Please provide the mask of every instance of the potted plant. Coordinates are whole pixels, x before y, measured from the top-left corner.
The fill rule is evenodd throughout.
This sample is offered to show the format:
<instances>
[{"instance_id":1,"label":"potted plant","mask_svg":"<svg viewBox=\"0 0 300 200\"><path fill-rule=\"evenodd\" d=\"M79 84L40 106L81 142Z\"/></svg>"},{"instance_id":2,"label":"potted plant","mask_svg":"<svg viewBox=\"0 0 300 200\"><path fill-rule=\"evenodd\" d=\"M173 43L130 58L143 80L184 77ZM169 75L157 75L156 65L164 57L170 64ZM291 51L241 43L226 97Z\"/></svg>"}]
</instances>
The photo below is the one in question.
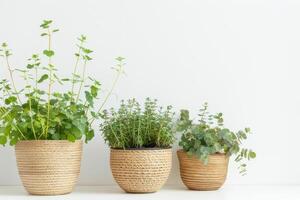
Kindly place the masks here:
<instances>
[{"instance_id":1,"label":"potted plant","mask_svg":"<svg viewBox=\"0 0 300 200\"><path fill-rule=\"evenodd\" d=\"M207 111L208 106L206 102L201 110L200 108L199 120L198 123L193 123L189 116L189 112L186 110L181 110L180 120L178 122L178 130L183 132L179 145L183 148L177 151L178 158L180 163L180 172L183 183L191 190L218 190L226 180L229 157L233 155L236 155L235 161L239 163L238 169L243 176L246 172L246 165L245 160L255 159L256 155L251 149L242 148L242 142L247 139L247 138L250 133L250 129L246 128L237 132L234 132L223 126L223 115L220 113L213 115Z\"/></svg>"},{"instance_id":2,"label":"potted plant","mask_svg":"<svg viewBox=\"0 0 300 200\"><path fill-rule=\"evenodd\" d=\"M125 191L129 193L150 193L158 191L164 184L167 180L171 169L172 161L172 155L171 146L174 140L172 125L173 113L170 105L165 109L157 106L157 100L153 100L146 98L143 109L135 99L128 100L127 102L122 101L120 107L117 111L112 108L108 111L104 110L102 117L104 122L99 126L102 132L105 140L111 148L110 155L110 164L113 176L120 187Z\"/></svg>"},{"instance_id":3,"label":"potted plant","mask_svg":"<svg viewBox=\"0 0 300 200\"><path fill-rule=\"evenodd\" d=\"M94 136L94 131L91 126L94 120L99 118L99 114L103 106L107 100L121 73L123 65L122 58L117 58L118 62L116 69L117 75L112 88L105 98L99 110L94 110L94 101L98 98L98 94L100 89L100 83L96 80L86 76L86 66L92 59L91 55L92 51L85 46L86 42L86 37L82 35L78 39L75 66L72 74L70 78L62 78L58 75L56 65L53 59L55 53L52 47L53 36L59 30L51 28L52 20L44 20L40 26L42 29L41 37L46 37L48 46L43 52L43 58L37 54L33 54L29 59L25 69L13 69L9 60L12 54L6 43L1 44L0 54L4 59L8 69L10 80L4 79L0 81L0 144L4 145L8 143L15 147L16 158L20 176L24 186L29 194L40 195L56 195L70 193L72 190L79 176L82 151L82 138L86 142L90 141ZM14 76L15 72L19 72L24 81L23 89L18 90L15 83ZM60 92L54 85L59 84L62 86L69 85L70 89L64 92ZM42 61L46 58L46 64Z\"/></svg>"}]
</instances>

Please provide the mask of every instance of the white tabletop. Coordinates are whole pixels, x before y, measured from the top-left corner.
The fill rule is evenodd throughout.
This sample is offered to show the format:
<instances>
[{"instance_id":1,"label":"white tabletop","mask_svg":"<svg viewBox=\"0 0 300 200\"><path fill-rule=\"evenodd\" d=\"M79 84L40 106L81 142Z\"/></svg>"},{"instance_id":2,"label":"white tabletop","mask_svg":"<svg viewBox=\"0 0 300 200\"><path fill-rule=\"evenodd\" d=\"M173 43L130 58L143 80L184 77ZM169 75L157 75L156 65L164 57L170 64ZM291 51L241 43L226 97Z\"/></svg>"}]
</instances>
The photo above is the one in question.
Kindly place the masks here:
<instances>
[{"instance_id":1,"label":"white tabletop","mask_svg":"<svg viewBox=\"0 0 300 200\"><path fill-rule=\"evenodd\" d=\"M28 195L22 186L0 186L0 200L15 200L19 199L26 200L37 199L41 200L46 199L60 200L61 199L66 200L70 199L75 200L83 199L82 200L120 200L165 200L169 199L174 200L236 200L300 200L300 185L280 186L281 185L271 186L230 185L225 185L221 190L205 192L197 191L192 191L188 190L182 186L167 186L158 192L150 194L129 194L125 193L116 186L77 186L74 192L68 195L54 196L36 196Z\"/></svg>"}]
</instances>

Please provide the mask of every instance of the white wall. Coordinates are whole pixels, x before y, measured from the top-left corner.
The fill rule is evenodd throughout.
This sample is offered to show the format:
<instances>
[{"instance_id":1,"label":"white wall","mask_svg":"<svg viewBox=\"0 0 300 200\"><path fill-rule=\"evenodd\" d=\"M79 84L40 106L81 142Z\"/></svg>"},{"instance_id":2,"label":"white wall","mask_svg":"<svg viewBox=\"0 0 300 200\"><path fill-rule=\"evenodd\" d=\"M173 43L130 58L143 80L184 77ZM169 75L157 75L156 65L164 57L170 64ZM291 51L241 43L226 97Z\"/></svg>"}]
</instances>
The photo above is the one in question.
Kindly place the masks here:
<instances>
[{"instance_id":1,"label":"white wall","mask_svg":"<svg viewBox=\"0 0 300 200\"><path fill-rule=\"evenodd\" d=\"M116 56L123 55L127 60L126 70L127 76L123 77L115 91L117 98L113 97L107 106L117 106L119 100L123 98L136 97L140 100L148 96L158 98L163 105L172 104L176 109L185 108L193 109L195 114L202 103L208 100L212 112L222 111L225 115L225 122L228 127L236 129L250 126L254 133L248 143L257 153L257 159L249 164L248 175L244 177L239 176L233 165L230 168L227 184L300 184L299 134L300 108L299 80L300 52L300 2L296 0L181 0L150 0L118 0L102 1L98 0L64 1L59 0L43 1L28 0L24 1L8 0L0 0L0 40L8 42L14 51L13 66L25 67L25 58L45 47L46 41L39 37L39 25L42 19L53 19L61 31L54 38L54 47L57 53L55 60L63 75L69 73L74 63L73 55L75 38L82 33L88 35L90 47L95 50L94 60L89 67L90 73L102 82L105 89L109 88L113 75L110 69ZM84 147L80 184L114 184L109 167L109 152L98 131L96 139ZM0 148L0 185L9 185L20 184L17 172L13 147ZM173 172L168 184L180 183L177 160L174 153ZM3 64L0 69L1 78L8 76Z\"/></svg>"}]
</instances>

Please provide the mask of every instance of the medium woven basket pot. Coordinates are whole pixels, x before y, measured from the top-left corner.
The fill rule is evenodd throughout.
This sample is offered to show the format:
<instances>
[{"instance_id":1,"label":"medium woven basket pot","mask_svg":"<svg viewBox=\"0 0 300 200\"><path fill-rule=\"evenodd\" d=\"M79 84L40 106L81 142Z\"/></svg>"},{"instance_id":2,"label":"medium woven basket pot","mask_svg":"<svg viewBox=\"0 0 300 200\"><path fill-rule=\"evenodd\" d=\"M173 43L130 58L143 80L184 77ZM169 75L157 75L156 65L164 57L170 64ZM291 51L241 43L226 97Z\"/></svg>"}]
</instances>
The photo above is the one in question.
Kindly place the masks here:
<instances>
[{"instance_id":1,"label":"medium woven basket pot","mask_svg":"<svg viewBox=\"0 0 300 200\"><path fill-rule=\"evenodd\" d=\"M71 193L76 183L79 176L82 151L82 141L78 140L73 143L65 140L32 140L30 141L20 141L15 145L16 158L20 177L25 188L29 194L38 195L58 195Z\"/></svg>"},{"instance_id":2,"label":"medium woven basket pot","mask_svg":"<svg viewBox=\"0 0 300 200\"><path fill-rule=\"evenodd\" d=\"M210 190L216 190L220 188L224 183L227 175L227 171L228 167L229 157L224 154L214 154L209 156L209 160L207 165L204 165L199 159L194 156L189 156L186 152L182 150L178 150L177 153L180 165L180 173L182 180L186 187L192 190L201 190L205 191Z\"/></svg>"},{"instance_id":3,"label":"medium woven basket pot","mask_svg":"<svg viewBox=\"0 0 300 200\"><path fill-rule=\"evenodd\" d=\"M169 149L149 149L137 150L135 149L131 150L111 149L110 158L110 164L112 172L114 178L118 184L125 192L132 193L150 193L158 191L166 182L170 173L172 162L172 152L171 148Z\"/></svg>"}]
</instances>

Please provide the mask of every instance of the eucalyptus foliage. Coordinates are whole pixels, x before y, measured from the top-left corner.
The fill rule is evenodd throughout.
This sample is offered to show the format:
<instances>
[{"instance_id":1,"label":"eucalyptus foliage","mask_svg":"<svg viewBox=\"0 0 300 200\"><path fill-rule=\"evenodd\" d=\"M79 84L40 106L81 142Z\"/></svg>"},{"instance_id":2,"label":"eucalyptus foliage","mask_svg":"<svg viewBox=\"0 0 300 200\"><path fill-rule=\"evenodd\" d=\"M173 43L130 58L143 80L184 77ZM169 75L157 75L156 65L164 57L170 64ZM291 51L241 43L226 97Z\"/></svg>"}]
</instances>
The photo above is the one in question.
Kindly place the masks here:
<instances>
[{"instance_id":1,"label":"eucalyptus foliage","mask_svg":"<svg viewBox=\"0 0 300 200\"><path fill-rule=\"evenodd\" d=\"M0 54L4 59L10 76L10 80L4 79L0 81L0 144L5 145L8 141L10 145L14 145L20 140L68 140L72 142L84 138L86 143L94 137L94 131L91 126L92 122L99 117L101 110L112 91L120 75L123 71L123 58L120 57L116 59L118 63L115 69L117 74L112 87L98 110L95 110L94 103L98 98L101 86L98 81L86 75L87 64L92 60L92 50L86 47L86 36L82 35L77 39L77 51L75 54L75 65L71 76L66 78L61 78L58 74L56 64L52 61L56 51L51 47L54 34L60 30L51 28L52 20L44 20L40 26L42 30L41 36L47 39L47 48L42 51L42 57L38 54L33 54L28 60L26 67L22 69L13 68L10 63L10 58L12 54L6 43L1 44ZM24 80L24 87L19 90L16 87L14 75L17 71ZM67 85L71 87L67 92L59 92L54 89L54 84Z\"/></svg>"},{"instance_id":2,"label":"eucalyptus foliage","mask_svg":"<svg viewBox=\"0 0 300 200\"><path fill-rule=\"evenodd\" d=\"M256 156L255 152L249 149L242 148L242 142L247 139L247 138L250 133L250 128L246 128L237 132L232 131L224 127L223 122L223 113L211 114L207 111L208 105L206 102L200 110L198 123L193 123L193 120L190 119L188 110L181 110L181 114L177 126L178 131L183 132L180 143L179 144L188 155L193 155L200 159L204 164L208 164L208 156L211 154L220 153L224 153L229 156L236 155L235 161L239 163L239 169L240 173L244 175L246 172L246 165L245 161L255 158Z\"/></svg>"},{"instance_id":3,"label":"eucalyptus foliage","mask_svg":"<svg viewBox=\"0 0 300 200\"><path fill-rule=\"evenodd\" d=\"M102 115L103 123L99 126L102 132L105 140L111 148L124 148L122 149L131 148L170 148L174 140L174 133L172 121L174 114L170 105L165 108L157 106L157 100L153 100L148 97L145 101L143 108L135 99L131 99L126 102L122 99L120 107L117 111L113 107L109 111L105 109Z\"/></svg>"}]
</instances>

